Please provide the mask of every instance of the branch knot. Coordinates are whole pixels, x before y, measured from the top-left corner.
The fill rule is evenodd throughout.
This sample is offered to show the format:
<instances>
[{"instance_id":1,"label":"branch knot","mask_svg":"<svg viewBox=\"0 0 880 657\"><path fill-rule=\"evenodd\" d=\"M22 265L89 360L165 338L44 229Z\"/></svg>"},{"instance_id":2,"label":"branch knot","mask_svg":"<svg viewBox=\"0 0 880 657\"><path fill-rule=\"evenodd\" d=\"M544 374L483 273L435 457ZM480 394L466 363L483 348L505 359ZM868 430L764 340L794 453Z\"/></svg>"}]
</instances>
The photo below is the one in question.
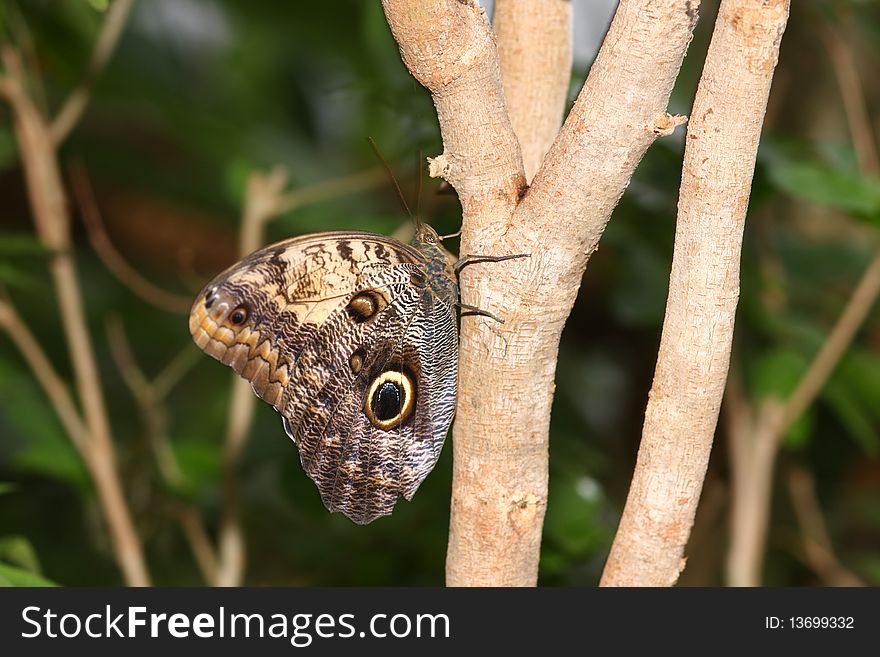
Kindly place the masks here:
<instances>
[{"instance_id":1,"label":"branch knot","mask_svg":"<svg viewBox=\"0 0 880 657\"><path fill-rule=\"evenodd\" d=\"M656 135L660 137L671 135L677 126L685 123L688 119L685 115L672 115L665 112L655 117L652 128L652 132Z\"/></svg>"}]
</instances>

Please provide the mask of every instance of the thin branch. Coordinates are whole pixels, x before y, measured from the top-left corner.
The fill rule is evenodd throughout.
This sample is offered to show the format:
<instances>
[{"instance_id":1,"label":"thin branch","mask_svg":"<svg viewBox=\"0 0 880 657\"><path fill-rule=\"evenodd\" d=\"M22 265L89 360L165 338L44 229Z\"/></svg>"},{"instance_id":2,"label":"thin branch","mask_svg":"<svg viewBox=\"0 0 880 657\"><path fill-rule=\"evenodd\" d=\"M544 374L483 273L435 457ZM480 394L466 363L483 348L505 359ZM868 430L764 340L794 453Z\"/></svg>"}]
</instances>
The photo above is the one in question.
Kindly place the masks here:
<instances>
[{"instance_id":1,"label":"thin branch","mask_svg":"<svg viewBox=\"0 0 880 657\"><path fill-rule=\"evenodd\" d=\"M816 573L832 586L866 586L859 577L843 566L835 555L830 537L827 531L815 487L815 482L810 472L802 466L794 465L789 470L787 479L788 489L798 523L807 561Z\"/></svg>"},{"instance_id":2,"label":"thin branch","mask_svg":"<svg viewBox=\"0 0 880 657\"><path fill-rule=\"evenodd\" d=\"M189 345L181 350L153 379L152 383L156 396L163 400L184 376L188 373L201 358L199 351L194 349Z\"/></svg>"},{"instance_id":3,"label":"thin branch","mask_svg":"<svg viewBox=\"0 0 880 657\"><path fill-rule=\"evenodd\" d=\"M496 0L493 21L505 97L511 123L521 148L526 181L530 182L558 133L562 122L570 84L572 65L572 3L568 0Z\"/></svg>"},{"instance_id":4,"label":"thin branch","mask_svg":"<svg viewBox=\"0 0 880 657\"><path fill-rule=\"evenodd\" d=\"M824 23L820 28L820 35L830 57L841 94L854 147L861 172L866 175L880 176L880 159L878 155L867 104L858 71L858 67L851 44L843 38L837 30L828 23Z\"/></svg>"},{"instance_id":5,"label":"thin branch","mask_svg":"<svg viewBox=\"0 0 880 657\"><path fill-rule=\"evenodd\" d=\"M213 582L217 586L239 586L243 580L246 564L246 547L240 521L239 476L240 458L244 448L255 410L256 399L248 382L234 375L232 382L231 396L224 440L222 467L223 486L222 491L223 504L218 543L218 558ZM284 204L284 192L287 182L287 172L279 166L268 172L256 171L251 174L247 182L239 239L239 250L242 258L258 248L265 242L265 227L268 221L282 211Z\"/></svg>"},{"instance_id":6,"label":"thin branch","mask_svg":"<svg viewBox=\"0 0 880 657\"><path fill-rule=\"evenodd\" d=\"M789 0L722 0L691 116L685 150L670 287L654 379L649 398L635 472L621 521L602 578L602 585L631 586L668 586L674 584L685 566L684 551L692 527L711 450L728 370L739 287L740 257L744 224L762 124L789 8Z\"/></svg>"},{"instance_id":7,"label":"thin branch","mask_svg":"<svg viewBox=\"0 0 880 657\"><path fill-rule=\"evenodd\" d=\"M443 153L430 161L430 175L442 177L455 187L463 209L461 254L504 255L529 251L532 258L466 269L461 276L462 301L504 318L504 325L468 317L462 324L459 354L459 401L454 428L452 503L446 573L449 585L534 585L536 579L547 494L549 421L560 333L573 304L587 262L638 161L657 136L669 133L680 120L667 115L665 108L695 24L698 0L663 0L652 2L650 12L638 0L622 0L601 52L579 97L531 186L527 189L520 148L507 113L494 37L484 13L475 0L383 0L385 14L404 61L415 78L432 93L443 140Z\"/></svg>"},{"instance_id":8,"label":"thin branch","mask_svg":"<svg viewBox=\"0 0 880 657\"><path fill-rule=\"evenodd\" d=\"M768 530L774 469L778 452L778 441L773 429L779 422L783 409L782 401L770 397L761 403L755 420L748 433L732 434L730 447L733 457L731 479L730 544L726 562L726 581L731 586L757 586L761 580L762 556Z\"/></svg>"},{"instance_id":9,"label":"thin branch","mask_svg":"<svg viewBox=\"0 0 880 657\"><path fill-rule=\"evenodd\" d=\"M184 481L184 475L173 452L167 430L167 411L163 402L173 386L193 364L192 355L198 353L191 348L184 349L154 380L149 380L137 363L121 322L118 317L109 317L106 324L108 340L114 360L139 409L147 437L156 459L159 471L164 481L171 487L180 487ZM176 518L206 582L213 583L217 575L217 559L198 512L191 504L180 503L177 509Z\"/></svg>"},{"instance_id":10,"label":"thin branch","mask_svg":"<svg viewBox=\"0 0 880 657\"><path fill-rule=\"evenodd\" d=\"M111 354L120 373L139 409L147 437L163 479L172 487L178 487L183 483L184 477L173 451L167 431L167 413L164 407L163 398L158 395L153 382L148 379L137 363L121 321L117 316L111 316L106 319L106 332Z\"/></svg>"},{"instance_id":11,"label":"thin branch","mask_svg":"<svg viewBox=\"0 0 880 657\"><path fill-rule=\"evenodd\" d=\"M246 564L246 548L240 518L241 505L239 475L240 461L255 411L256 399L250 385L246 380L237 377L233 380L222 460L222 470L223 486L222 492L223 506L218 543L218 563L215 572L214 586L239 586L243 580Z\"/></svg>"},{"instance_id":12,"label":"thin branch","mask_svg":"<svg viewBox=\"0 0 880 657\"><path fill-rule=\"evenodd\" d=\"M775 429L776 438L780 441L791 426L813 402L824 387L842 357L852 343L859 328L864 322L880 294L880 254L878 254L867 267L838 319L804 375L791 395L787 400L778 425Z\"/></svg>"},{"instance_id":13,"label":"thin branch","mask_svg":"<svg viewBox=\"0 0 880 657\"><path fill-rule=\"evenodd\" d=\"M55 149L47 124L25 91L24 78L18 53L7 45L1 51L7 74L0 81L0 92L11 104L14 116L14 129L20 152L37 234L43 246L54 254L49 261L49 268L60 310L61 323L72 363L76 386L89 436L85 459L98 493L98 499L110 531L115 556L127 583L138 586L149 585L149 578L140 543L118 476L114 446L94 354L89 336L82 297L70 244L70 218Z\"/></svg>"},{"instance_id":14,"label":"thin branch","mask_svg":"<svg viewBox=\"0 0 880 657\"><path fill-rule=\"evenodd\" d=\"M371 169L323 181L287 192L281 197L278 210L275 215L285 214L301 207L320 202L333 197L342 196L371 188L385 181L385 174L381 168L376 167Z\"/></svg>"},{"instance_id":15,"label":"thin branch","mask_svg":"<svg viewBox=\"0 0 880 657\"><path fill-rule=\"evenodd\" d=\"M773 473L777 454L786 433L819 395L839 362L855 338L857 332L880 295L880 254L877 254L865 270L825 341L790 396L783 401L773 399L765 401L750 437L739 437L748 444L736 448L748 456L734 472L731 523L731 544L727 562L727 577L730 584L737 586L755 586L760 583L764 552L769 523ZM875 174L878 160L877 149L867 114L863 109L866 105L862 87L855 69L846 67L854 61L850 45L834 32L824 32L824 38L831 53L853 139L860 141L856 146L863 175Z\"/></svg>"},{"instance_id":16,"label":"thin branch","mask_svg":"<svg viewBox=\"0 0 880 657\"><path fill-rule=\"evenodd\" d=\"M82 82L70 93L49 128L52 141L56 146L61 144L79 121L87 105L94 83L106 66L115 48L127 22L134 0L114 0L107 11Z\"/></svg>"},{"instance_id":17,"label":"thin branch","mask_svg":"<svg viewBox=\"0 0 880 657\"><path fill-rule=\"evenodd\" d=\"M217 556L206 531L200 515L191 505L182 505L178 511L178 521L186 539L193 553L202 576L206 582L215 582L217 578L217 571L218 565Z\"/></svg>"},{"instance_id":18,"label":"thin branch","mask_svg":"<svg viewBox=\"0 0 880 657\"><path fill-rule=\"evenodd\" d=\"M39 383L45 392L69 436L82 456L86 456L89 437L88 432L76 408L66 384L57 373L37 341L8 299L0 299L0 325L8 334L21 353Z\"/></svg>"},{"instance_id":19,"label":"thin branch","mask_svg":"<svg viewBox=\"0 0 880 657\"><path fill-rule=\"evenodd\" d=\"M48 102L44 83L40 75L40 62L31 30L22 14L17 2L6 2L6 7L8 23L13 40L23 55L29 73L28 78L30 85L30 93L43 116L48 114Z\"/></svg>"},{"instance_id":20,"label":"thin branch","mask_svg":"<svg viewBox=\"0 0 880 657\"><path fill-rule=\"evenodd\" d=\"M192 303L191 297L171 293L158 287L145 278L123 258L111 241L104 227L100 211L82 161L73 161L68 167L72 190L77 201L87 232L90 244L103 263L116 277L124 285L134 294L151 305L171 313L188 313Z\"/></svg>"}]
</instances>

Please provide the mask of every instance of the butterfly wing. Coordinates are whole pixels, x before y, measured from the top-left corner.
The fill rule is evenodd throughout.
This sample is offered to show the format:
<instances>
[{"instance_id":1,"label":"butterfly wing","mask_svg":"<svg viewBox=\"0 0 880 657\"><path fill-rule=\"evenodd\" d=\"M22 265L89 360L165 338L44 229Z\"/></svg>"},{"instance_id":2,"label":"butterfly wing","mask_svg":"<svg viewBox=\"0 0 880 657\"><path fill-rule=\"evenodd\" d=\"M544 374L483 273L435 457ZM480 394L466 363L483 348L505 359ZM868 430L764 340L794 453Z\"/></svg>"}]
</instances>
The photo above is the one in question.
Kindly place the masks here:
<instances>
[{"instance_id":1,"label":"butterfly wing","mask_svg":"<svg viewBox=\"0 0 880 657\"><path fill-rule=\"evenodd\" d=\"M305 368L330 372L320 390L312 387L299 391L315 403L292 405L285 427L298 445L304 469L316 483L326 506L332 511L340 511L359 524L392 512L399 494L409 499L436 463L454 413L457 371L457 333L454 307L427 287L412 282L420 277L409 265L401 265L368 282L370 291L387 296L390 303L364 324L364 331L339 330L350 322L344 309L332 316L314 339L316 344L338 346ZM343 341L333 338L347 332ZM321 354L318 348L307 352Z\"/></svg>"},{"instance_id":2,"label":"butterfly wing","mask_svg":"<svg viewBox=\"0 0 880 657\"><path fill-rule=\"evenodd\" d=\"M449 294L437 294L437 285L430 285L423 255L411 247L382 236L366 233L324 233L290 240L260 250L217 277L198 297L190 317L190 328L197 345L250 381L256 393L282 413L285 429L298 445L304 469L316 483L326 506L362 524L391 512L400 493L409 499L436 462L454 412L457 369L455 310Z\"/></svg>"},{"instance_id":3,"label":"butterfly wing","mask_svg":"<svg viewBox=\"0 0 880 657\"><path fill-rule=\"evenodd\" d=\"M208 354L233 368L238 374L251 382L256 394L277 408L281 408L282 396L290 382L290 370L326 319L339 305L341 299L379 271L398 264L419 262L419 254L410 247L383 236L362 232L330 232L294 238L268 246L252 254L216 277L198 295L191 311L189 325L194 341Z\"/></svg>"}]
</instances>

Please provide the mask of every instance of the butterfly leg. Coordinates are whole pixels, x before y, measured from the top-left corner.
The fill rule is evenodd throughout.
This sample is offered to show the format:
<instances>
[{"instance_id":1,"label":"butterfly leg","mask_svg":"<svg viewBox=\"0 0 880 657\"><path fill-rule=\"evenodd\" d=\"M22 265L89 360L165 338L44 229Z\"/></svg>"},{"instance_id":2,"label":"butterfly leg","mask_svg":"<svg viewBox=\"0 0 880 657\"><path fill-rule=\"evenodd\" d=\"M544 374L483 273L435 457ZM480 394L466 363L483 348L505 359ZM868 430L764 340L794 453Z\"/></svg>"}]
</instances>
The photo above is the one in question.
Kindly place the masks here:
<instances>
[{"instance_id":1,"label":"butterfly leg","mask_svg":"<svg viewBox=\"0 0 880 657\"><path fill-rule=\"evenodd\" d=\"M531 257L531 254L515 254L513 255L500 256L478 255L468 255L461 258L455 263L454 268L455 272L458 273L465 267L469 265L481 262L499 262L513 259L526 258Z\"/></svg>"},{"instance_id":2,"label":"butterfly leg","mask_svg":"<svg viewBox=\"0 0 880 657\"><path fill-rule=\"evenodd\" d=\"M531 257L531 254L515 254L513 255L500 256L478 255L467 255L457 261L453 267L457 275L465 267L471 264L482 262L499 262L514 259ZM485 316L491 318L500 323L504 323L504 320L490 312L477 307L463 303L459 300L457 304L461 310L471 314Z\"/></svg>"},{"instance_id":3,"label":"butterfly leg","mask_svg":"<svg viewBox=\"0 0 880 657\"><path fill-rule=\"evenodd\" d=\"M492 313L472 305L462 303L459 301L456 305L465 313L475 315L479 315L488 317L500 323L504 323L504 320Z\"/></svg>"}]
</instances>

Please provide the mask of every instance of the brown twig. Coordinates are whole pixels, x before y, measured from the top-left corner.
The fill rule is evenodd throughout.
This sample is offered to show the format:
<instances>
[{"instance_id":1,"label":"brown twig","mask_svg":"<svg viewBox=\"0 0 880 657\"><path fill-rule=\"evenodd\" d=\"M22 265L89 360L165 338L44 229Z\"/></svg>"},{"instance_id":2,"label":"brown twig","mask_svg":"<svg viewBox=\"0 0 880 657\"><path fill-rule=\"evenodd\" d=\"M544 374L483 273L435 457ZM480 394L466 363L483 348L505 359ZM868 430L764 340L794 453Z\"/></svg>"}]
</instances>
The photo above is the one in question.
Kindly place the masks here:
<instances>
[{"instance_id":1,"label":"brown twig","mask_svg":"<svg viewBox=\"0 0 880 657\"><path fill-rule=\"evenodd\" d=\"M43 246L53 254L49 261L49 267L61 315L61 322L73 368L76 386L89 436L83 456L96 487L100 504L111 534L114 554L127 583L138 586L149 585L149 578L140 543L123 491L116 467L115 450L94 354L87 327L83 302L70 242L70 219L56 153L47 122L26 92L24 77L18 54L11 46L5 46L1 49L6 72L0 81L0 92L12 106L15 132L22 161L37 234Z\"/></svg>"},{"instance_id":2,"label":"brown twig","mask_svg":"<svg viewBox=\"0 0 880 657\"><path fill-rule=\"evenodd\" d=\"M109 317L106 323L108 342L115 362L138 407L149 443L153 451L162 478L171 487L180 487L184 480L184 475L174 455L167 430L167 412L164 401L174 385L195 362L193 357L199 353L191 348L184 349L151 381L137 363L121 322L118 317ZM215 582L217 559L198 511L190 504L180 503L175 516L206 582Z\"/></svg>"},{"instance_id":3,"label":"brown twig","mask_svg":"<svg viewBox=\"0 0 880 657\"><path fill-rule=\"evenodd\" d=\"M880 294L880 254L877 254L865 270L825 341L792 393L786 400L770 399L764 401L750 434L732 435L732 449L743 456L734 463L731 523L731 544L727 562L727 579L730 584L738 586L755 586L760 583L764 552L769 522L773 474L777 456L785 434L818 396L854 338ZM849 124L851 135L858 153L863 175L877 174L877 148L869 122L863 90L855 67L847 68L854 61L851 46L834 31L825 31L823 37L831 54Z\"/></svg>"},{"instance_id":4,"label":"brown twig","mask_svg":"<svg viewBox=\"0 0 880 657\"><path fill-rule=\"evenodd\" d=\"M90 60L83 80L68 96L49 128L52 141L57 146L63 142L80 119L87 105L94 83L106 66L115 48L127 22L134 0L114 0L107 11L97 40L93 48Z\"/></svg>"},{"instance_id":5,"label":"brown twig","mask_svg":"<svg viewBox=\"0 0 880 657\"><path fill-rule=\"evenodd\" d=\"M865 584L859 577L843 566L835 555L830 537L827 531L816 491L814 478L807 469L799 465L794 465L789 468L787 480L789 493L798 523L805 556L808 563L819 576L832 586L864 586Z\"/></svg>"},{"instance_id":6,"label":"brown twig","mask_svg":"<svg viewBox=\"0 0 880 657\"><path fill-rule=\"evenodd\" d=\"M711 450L728 371L739 288L740 258L744 225L764 114L789 10L789 0L722 0L689 122L684 159L669 293L654 379L649 398L635 472L621 522L602 577L602 585L665 586L674 584L685 564L684 551L694 519Z\"/></svg>"},{"instance_id":7,"label":"brown twig","mask_svg":"<svg viewBox=\"0 0 880 657\"><path fill-rule=\"evenodd\" d=\"M383 170L379 167L370 169L304 186L286 193L280 199L278 211L269 217L290 212L304 206L322 201L334 196L342 196L370 188L382 183L386 178ZM254 247L258 248L259 244Z\"/></svg>"},{"instance_id":8,"label":"brown twig","mask_svg":"<svg viewBox=\"0 0 880 657\"><path fill-rule=\"evenodd\" d=\"M222 470L223 486L222 490L223 504L218 543L218 559L214 582L215 586L239 586L243 580L246 564L246 547L240 521L239 467L241 457L255 411L256 399L248 382L237 377L233 380L222 459Z\"/></svg>"},{"instance_id":9,"label":"brown twig","mask_svg":"<svg viewBox=\"0 0 880 657\"><path fill-rule=\"evenodd\" d=\"M134 294L155 307L174 313L188 313L192 302L190 297L172 293L158 287L145 278L125 260L115 247L106 232L96 200L82 161L72 161L68 167L72 189L82 216L90 244L103 263L116 277L124 285Z\"/></svg>"},{"instance_id":10,"label":"brown twig","mask_svg":"<svg viewBox=\"0 0 880 657\"><path fill-rule=\"evenodd\" d=\"M844 309L791 396L787 399L777 427L775 427L776 438L780 441L790 427L803 413L816 398L824 387L842 357L852 343L859 328L863 324L880 293L880 254L878 254L867 267L851 295Z\"/></svg>"},{"instance_id":11,"label":"brown twig","mask_svg":"<svg viewBox=\"0 0 880 657\"><path fill-rule=\"evenodd\" d=\"M32 32L17 3L13 2L8 2L4 4L9 27L14 42L22 53L26 66L29 70L30 93L42 114L48 115L49 106L44 83L39 74L40 68L40 59L37 53Z\"/></svg>"},{"instance_id":12,"label":"brown twig","mask_svg":"<svg viewBox=\"0 0 880 657\"><path fill-rule=\"evenodd\" d=\"M89 437L88 432L71 397L68 387L55 370L45 353L27 326L21 319L8 299L2 298L0 302L0 325L9 335L45 392L69 436L81 455L85 455Z\"/></svg>"},{"instance_id":13,"label":"brown twig","mask_svg":"<svg viewBox=\"0 0 880 657\"><path fill-rule=\"evenodd\" d=\"M858 72L858 68L851 43L844 39L834 27L826 22L819 26L819 33L829 55L838 84L860 170L866 175L880 175L880 164L868 109Z\"/></svg>"},{"instance_id":14,"label":"brown twig","mask_svg":"<svg viewBox=\"0 0 880 657\"><path fill-rule=\"evenodd\" d=\"M191 505L181 505L178 509L178 521L195 558L203 579L207 582L215 582L217 578L217 571L218 565L216 552L206 531L200 515Z\"/></svg>"},{"instance_id":15,"label":"brown twig","mask_svg":"<svg viewBox=\"0 0 880 657\"><path fill-rule=\"evenodd\" d=\"M163 479L172 487L179 487L183 481L183 475L172 450L167 431L168 422L167 413L163 404L164 396L160 396L153 383L147 377L137 363L121 321L117 316L107 317L105 324L108 343L114 362L139 409L147 437Z\"/></svg>"}]
</instances>

